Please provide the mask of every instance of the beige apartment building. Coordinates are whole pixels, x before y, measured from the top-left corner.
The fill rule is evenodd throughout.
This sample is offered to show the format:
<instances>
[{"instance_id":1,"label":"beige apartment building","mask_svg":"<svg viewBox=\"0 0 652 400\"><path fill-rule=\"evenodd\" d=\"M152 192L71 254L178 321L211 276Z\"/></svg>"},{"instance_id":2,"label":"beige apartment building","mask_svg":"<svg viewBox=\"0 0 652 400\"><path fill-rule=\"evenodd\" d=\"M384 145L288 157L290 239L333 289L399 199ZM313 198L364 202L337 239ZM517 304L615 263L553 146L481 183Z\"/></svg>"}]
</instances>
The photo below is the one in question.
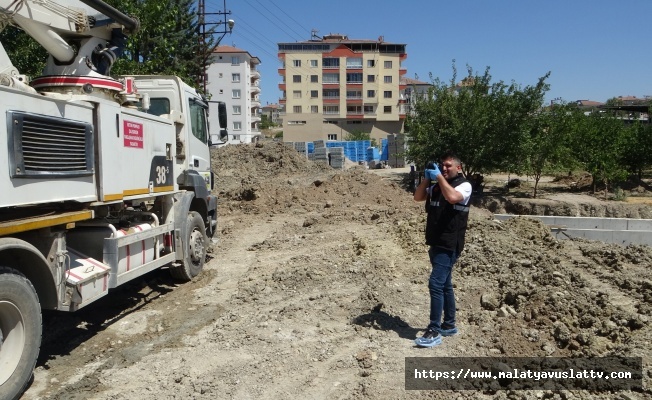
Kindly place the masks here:
<instances>
[{"instance_id":1,"label":"beige apartment building","mask_svg":"<svg viewBox=\"0 0 652 400\"><path fill-rule=\"evenodd\" d=\"M364 132L378 140L386 138L388 133L402 133L408 101L401 95L407 85L400 80L407 71L401 64L407 57L405 44L386 43L381 36L376 40L353 40L344 35L331 34L320 38L316 37L309 41L278 44L278 53L282 66L279 70L282 80L278 87L282 92L280 103L284 106L283 125L284 141L345 140L350 132Z\"/></svg>"}]
</instances>

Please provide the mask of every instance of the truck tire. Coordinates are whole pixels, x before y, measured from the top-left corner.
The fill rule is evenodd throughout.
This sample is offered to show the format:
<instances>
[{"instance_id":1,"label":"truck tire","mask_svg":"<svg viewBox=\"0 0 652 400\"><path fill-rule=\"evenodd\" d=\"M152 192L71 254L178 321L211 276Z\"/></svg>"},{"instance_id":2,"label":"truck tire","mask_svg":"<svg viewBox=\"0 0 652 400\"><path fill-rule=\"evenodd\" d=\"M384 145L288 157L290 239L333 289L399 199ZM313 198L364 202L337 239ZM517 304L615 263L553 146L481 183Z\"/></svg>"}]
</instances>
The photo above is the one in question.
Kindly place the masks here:
<instances>
[{"instance_id":1,"label":"truck tire","mask_svg":"<svg viewBox=\"0 0 652 400\"><path fill-rule=\"evenodd\" d=\"M5 267L0 267L0 399L18 399L31 379L41 345L42 325L41 309L36 291L30 282L24 275L13 269Z\"/></svg>"},{"instance_id":2,"label":"truck tire","mask_svg":"<svg viewBox=\"0 0 652 400\"><path fill-rule=\"evenodd\" d=\"M198 212L191 211L188 216L185 232L183 236L184 256L183 262L180 265L174 266L170 269L172 276L176 279L187 282L191 280L202 271L206 258L208 241L207 239L205 226L202 217Z\"/></svg>"}]
</instances>

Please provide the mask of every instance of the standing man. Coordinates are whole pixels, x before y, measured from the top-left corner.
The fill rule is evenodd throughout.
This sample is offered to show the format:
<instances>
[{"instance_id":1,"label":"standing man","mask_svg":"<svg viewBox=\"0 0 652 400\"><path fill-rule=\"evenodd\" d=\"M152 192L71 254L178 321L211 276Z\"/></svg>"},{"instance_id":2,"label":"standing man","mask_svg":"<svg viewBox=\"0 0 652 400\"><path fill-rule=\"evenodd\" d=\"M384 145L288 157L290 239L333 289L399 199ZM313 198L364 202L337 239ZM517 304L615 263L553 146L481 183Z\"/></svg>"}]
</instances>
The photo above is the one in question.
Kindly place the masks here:
<instances>
[{"instance_id":1,"label":"standing man","mask_svg":"<svg viewBox=\"0 0 652 400\"><path fill-rule=\"evenodd\" d=\"M420 347L433 347L442 343L442 336L451 336L458 333L455 318L456 309L452 278L452 269L463 248L469 212L469 202L473 188L462 174L462 165L460 159L451 153L447 153L441 159L441 171L435 163L430 163L425 171L425 177L416 189L414 195L414 201L426 201L427 222L425 232L426 244L430 246L429 253L432 270L428 285L431 299L430 304L430 322L423 336L416 339L415 344Z\"/></svg>"}]
</instances>

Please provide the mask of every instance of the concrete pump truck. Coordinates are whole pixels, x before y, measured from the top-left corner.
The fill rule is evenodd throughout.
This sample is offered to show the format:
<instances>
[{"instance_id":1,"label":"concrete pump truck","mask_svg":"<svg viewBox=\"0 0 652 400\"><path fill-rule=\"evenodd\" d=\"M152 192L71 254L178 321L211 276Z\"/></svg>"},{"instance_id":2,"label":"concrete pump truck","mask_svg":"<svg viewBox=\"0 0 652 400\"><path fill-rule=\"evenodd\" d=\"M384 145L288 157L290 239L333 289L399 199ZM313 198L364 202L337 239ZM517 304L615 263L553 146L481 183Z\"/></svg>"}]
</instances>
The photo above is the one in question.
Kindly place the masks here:
<instances>
[{"instance_id":1,"label":"concrete pump truck","mask_svg":"<svg viewBox=\"0 0 652 400\"><path fill-rule=\"evenodd\" d=\"M0 229L0 399L15 399L23 392L32 375L40 348L42 329L41 310L75 311L95 301L113 289L159 267L168 267L174 277L187 282L200 273L204 265L209 237L215 232L217 200L211 193L210 148L206 101L192 88L175 76L127 76L110 78L110 69L125 42L126 36L139 28L139 21L98 0L0 0L0 29L11 23L28 33L50 54L42 76L32 79L17 71L4 48L0 46Z\"/></svg>"}]
</instances>

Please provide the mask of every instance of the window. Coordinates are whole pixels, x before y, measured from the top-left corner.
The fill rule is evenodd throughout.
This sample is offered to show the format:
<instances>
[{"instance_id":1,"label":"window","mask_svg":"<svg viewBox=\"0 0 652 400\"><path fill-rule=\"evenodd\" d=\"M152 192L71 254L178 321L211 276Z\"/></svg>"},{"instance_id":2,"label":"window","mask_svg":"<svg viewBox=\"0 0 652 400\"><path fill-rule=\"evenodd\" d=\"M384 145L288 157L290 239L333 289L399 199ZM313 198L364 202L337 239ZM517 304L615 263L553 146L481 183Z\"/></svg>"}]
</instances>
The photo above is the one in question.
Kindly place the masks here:
<instances>
[{"instance_id":1,"label":"window","mask_svg":"<svg viewBox=\"0 0 652 400\"><path fill-rule=\"evenodd\" d=\"M310 97L313 98L318 98L318 92L320 91L316 90L311 90L310 93Z\"/></svg>"},{"instance_id":2,"label":"window","mask_svg":"<svg viewBox=\"0 0 652 400\"><path fill-rule=\"evenodd\" d=\"M233 108L233 114L237 115L241 114L241 106L237 105L234 105Z\"/></svg>"},{"instance_id":3,"label":"window","mask_svg":"<svg viewBox=\"0 0 652 400\"><path fill-rule=\"evenodd\" d=\"M339 114L339 106L324 106L324 114Z\"/></svg>"},{"instance_id":4,"label":"window","mask_svg":"<svg viewBox=\"0 0 652 400\"><path fill-rule=\"evenodd\" d=\"M223 94L223 89L219 89L219 94Z\"/></svg>"},{"instance_id":5,"label":"window","mask_svg":"<svg viewBox=\"0 0 652 400\"><path fill-rule=\"evenodd\" d=\"M347 114L362 114L362 107L360 106L348 105L347 108Z\"/></svg>"},{"instance_id":6,"label":"window","mask_svg":"<svg viewBox=\"0 0 652 400\"><path fill-rule=\"evenodd\" d=\"M391 113L392 111L392 106L384 106L384 113Z\"/></svg>"},{"instance_id":7,"label":"window","mask_svg":"<svg viewBox=\"0 0 652 400\"><path fill-rule=\"evenodd\" d=\"M239 89L233 89L232 92L232 98L237 99L241 97L241 90Z\"/></svg>"},{"instance_id":8,"label":"window","mask_svg":"<svg viewBox=\"0 0 652 400\"><path fill-rule=\"evenodd\" d=\"M318 75L311 75L310 78L311 83L318 83Z\"/></svg>"},{"instance_id":9,"label":"window","mask_svg":"<svg viewBox=\"0 0 652 400\"><path fill-rule=\"evenodd\" d=\"M327 136L327 140L331 140L336 141L337 139L337 134L328 134Z\"/></svg>"},{"instance_id":10,"label":"window","mask_svg":"<svg viewBox=\"0 0 652 400\"><path fill-rule=\"evenodd\" d=\"M233 130L236 131L240 131L242 128L242 123L239 121L234 121L233 124Z\"/></svg>"},{"instance_id":11,"label":"window","mask_svg":"<svg viewBox=\"0 0 652 400\"><path fill-rule=\"evenodd\" d=\"M392 91L384 91L384 98L392 98Z\"/></svg>"},{"instance_id":12,"label":"window","mask_svg":"<svg viewBox=\"0 0 652 400\"><path fill-rule=\"evenodd\" d=\"M293 66L296 67L301 67L301 60L293 60Z\"/></svg>"},{"instance_id":13,"label":"window","mask_svg":"<svg viewBox=\"0 0 652 400\"><path fill-rule=\"evenodd\" d=\"M218 76L220 78L224 77L223 76L223 73L220 72Z\"/></svg>"},{"instance_id":14,"label":"window","mask_svg":"<svg viewBox=\"0 0 652 400\"><path fill-rule=\"evenodd\" d=\"M238 73L233 73L232 76L232 82L240 82L240 74Z\"/></svg>"},{"instance_id":15,"label":"window","mask_svg":"<svg viewBox=\"0 0 652 400\"><path fill-rule=\"evenodd\" d=\"M302 113L302 106L293 106L293 112L296 113Z\"/></svg>"},{"instance_id":16,"label":"window","mask_svg":"<svg viewBox=\"0 0 652 400\"><path fill-rule=\"evenodd\" d=\"M323 58L322 61L323 68L339 68L340 64L340 62L339 58Z\"/></svg>"},{"instance_id":17,"label":"window","mask_svg":"<svg viewBox=\"0 0 652 400\"><path fill-rule=\"evenodd\" d=\"M349 83L362 83L363 81L363 74L361 73L347 73L346 76L346 82Z\"/></svg>"},{"instance_id":18,"label":"window","mask_svg":"<svg viewBox=\"0 0 652 400\"><path fill-rule=\"evenodd\" d=\"M391 69L392 67L392 61L384 61L384 68L387 69Z\"/></svg>"},{"instance_id":19,"label":"window","mask_svg":"<svg viewBox=\"0 0 652 400\"><path fill-rule=\"evenodd\" d=\"M370 98L375 98L375 90L367 90L367 97Z\"/></svg>"},{"instance_id":20,"label":"window","mask_svg":"<svg viewBox=\"0 0 652 400\"><path fill-rule=\"evenodd\" d=\"M232 65L238 65L240 64L240 60L239 56L233 56L232 55L231 60Z\"/></svg>"},{"instance_id":21,"label":"window","mask_svg":"<svg viewBox=\"0 0 652 400\"><path fill-rule=\"evenodd\" d=\"M375 67L375 60L371 59L369 60L367 60L367 67Z\"/></svg>"},{"instance_id":22,"label":"window","mask_svg":"<svg viewBox=\"0 0 652 400\"><path fill-rule=\"evenodd\" d=\"M306 123L306 121L288 121L288 125L305 125Z\"/></svg>"},{"instance_id":23,"label":"window","mask_svg":"<svg viewBox=\"0 0 652 400\"><path fill-rule=\"evenodd\" d=\"M370 105L365 105L364 108L364 114L373 114L375 113L374 108L374 106Z\"/></svg>"},{"instance_id":24,"label":"window","mask_svg":"<svg viewBox=\"0 0 652 400\"><path fill-rule=\"evenodd\" d=\"M313 67L318 67L318 60L310 60L310 66Z\"/></svg>"},{"instance_id":25,"label":"window","mask_svg":"<svg viewBox=\"0 0 652 400\"><path fill-rule=\"evenodd\" d=\"M293 82L296 83L301 83L301 75L293 75Z\"/></svg>"},{"instance_id":26,"label":"window","mask_svg":"<svg viewBox=\"0 0 652 400\"><path fill-rule=\"evenodd\" d=\"M358 90L347 90L346 95L347 99L362 99L362 91Z\"/></svg>"},{"instance_id":27,"label":"window","mask_svg":"<svg viewBox=\"0 0 652 400\"><path fill-rule=\"evenodd\" d=\"M323 98L326 99L338 99L340 95L340 93L339 89L324 89L323 92Z\"/></svg>"},{"instance_id":28,"label":"window","mask_svg":"<svg viewBox=\"0 0 652 400\"><path fill-rule=\"evenodd\" d=\"M196 102L190 101L190 113L191 127L193 135L203 143L207 143L208 139L208 135L206 115L206 110L203 106Z\"/></svg>"},{"instance_id":29,"label":"window","mask_svg":"<svg viewBox=\"0 0 652 400\"><path fill-rule=\"evenodd\" d=\"M367 81L368 83L372 83L375 82L375 75L367 75Z\"/></svg>"},{"instance_id":30,"label":"window","mask_svg":"<svg viewBox=\"0 0 652 400\"><path fill-rule=\"evenodd\" d=\"M316 113L320 112L318 110L318 106L314 105L312 106L311 107L311 113Z\"/></svg>"},{"instance_id":31,"label":"window","mask_svg":"<svg viewBox=\"0 0 652 400\"><path fill-rule=\"evenodd\" d=\"M326 124L332 124L337 125L338 123L338 121L334 120L324 120L323 123Z\"/></svg>"},{"instance_id":32,"label":"window","mask_svg":"<svg viewBox=\"0 0 652 400\"><path fill-rule=\"evenodd\" d=\"M322 77L324 85L325 84L331 84L336 83L334 84L339 84L339 74L333 73L327 73L322 75L324 76Z\"/></svg>"},{"instance_id":33,"label":"window","mask_svg":"<svg viewBox=\"0 0 652 400\"><path fill-rule=\"evenodd\" d=\"M301 97L301 91L297 90L293 91L293 98L296 99L300 99Z\"/></svg>"},{"instance_id":34,"label":"window","mask_svg":"<svg viewBox=\"0 0 652 400\"><path fill-rule=\"evenodd\" d=\"M392 83L392 76L384 76L384 83Z\"/></svg>"},{"instance_id":35,"label":"window","mask_svg":"<svg viewBox=\"0 0 652 400\"><path fill-rule=\"evenodd\" d=\"M362 58L347 58L346 63L346 68L349 69L361 69L362 67Z\"/></svg>"},{"instance_id":36,"label":"window","mask_svg":"<svg viewBox=\"0 0 652 400\"><path fill-rule=\"evenodd\" d=\"M159 116L161 115L170 113L170 103L169 99L165 98L150 98L150 106L146 113Z\"/></svg>"}]
</instances>

